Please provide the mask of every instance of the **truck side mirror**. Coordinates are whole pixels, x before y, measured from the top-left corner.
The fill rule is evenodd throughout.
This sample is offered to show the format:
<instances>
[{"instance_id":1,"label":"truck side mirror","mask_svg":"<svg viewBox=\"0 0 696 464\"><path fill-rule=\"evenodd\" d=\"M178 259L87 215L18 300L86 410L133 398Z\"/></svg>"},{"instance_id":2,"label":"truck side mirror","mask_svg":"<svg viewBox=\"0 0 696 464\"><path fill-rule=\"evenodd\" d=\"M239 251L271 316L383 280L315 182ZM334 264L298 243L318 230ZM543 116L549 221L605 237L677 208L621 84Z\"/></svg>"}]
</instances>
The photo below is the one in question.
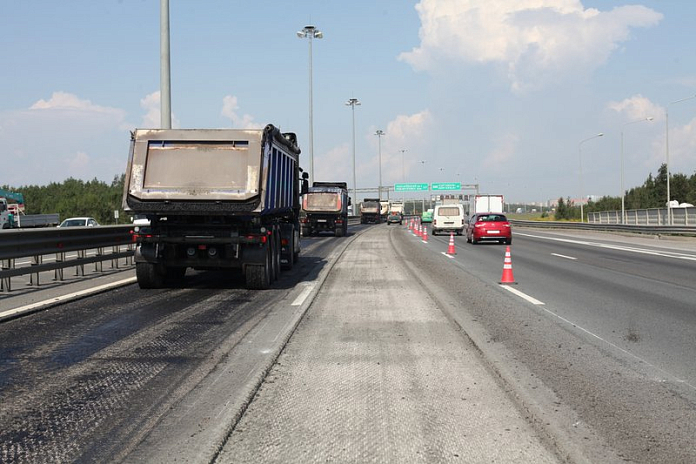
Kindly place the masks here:
<instances>
[{"instance_id":1,"label":"truck side mirror","mask_svg":"<svg viewBox=\"0 0 696 464\"><path fill-rule=\"evenodd\" d=\"M350 206L352 205L352 202L351 197L348 197L348 200L347 205Z\"/></svg>"}]
</instances>

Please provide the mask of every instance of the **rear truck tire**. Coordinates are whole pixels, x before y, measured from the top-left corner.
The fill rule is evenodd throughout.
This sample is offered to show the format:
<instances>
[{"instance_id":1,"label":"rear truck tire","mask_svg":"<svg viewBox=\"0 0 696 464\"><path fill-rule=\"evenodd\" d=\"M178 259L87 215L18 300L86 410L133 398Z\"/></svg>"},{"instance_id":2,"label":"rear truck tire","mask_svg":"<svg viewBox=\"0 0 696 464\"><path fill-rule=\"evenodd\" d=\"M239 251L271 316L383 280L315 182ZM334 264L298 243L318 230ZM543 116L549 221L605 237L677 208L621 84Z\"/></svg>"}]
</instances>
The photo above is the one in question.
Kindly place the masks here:
<instances>
[{"instance_id":1,"label":"rear truck tire","mask_svg":"<svg viewBox=\"0 0 696 464\"><path fill-rule=\"evenodd\" d=\"M144 262L142 263L136 263L136 275L139 287L142 289L156 289L161 288L164 286L166 274L160 265L153 264L153 263Z\"/></svg>"},{"instance_id":2,"label":"rear truck tire","mask_svg":"<svg viewBox=\"0 0 696 464\"><path fill-rule=\"evenodd\" d=\"M271 268L270 249L266 250L264 263L260 265L247 264L245 268L245 274L246 286L248 289L261 290L267 289L270 285L271 281Z\"/></svg>"},{"instance_id":3,"label":"rear truck tire","mask_svg":"<svg viewBox=\"0 0 696 464\"><path fill-rule=\"evenodd\" d=\"M348 235L348 224L347 219L348 218L344 219L343 230L343 235L346 236Z\"/></svg>"},{"instance_id":4,"label":"rear truck tire","mask_svg":"<svg viewBox=\"0 0 696 464\"><path fill-rule=\"evenodd\" d=\"M341 237L345 235L344 233L344 229L343 225L340 226L335 228L335 232L334 233L335 237Z\"/></svg>"},{"instance_id":5,"label":"rear truck tire","mask_svg":"<svg viewBox=\"0 0 696 464\"><path fill-rule=\"evenodd\" d=\"M285 238L287 241L286 250L284 254L281 248L281 260L285 258L286 263L281 263L281 270L290 270L294 265L295 236L295 228L291 225L289 228L289 234L287 230L285 232ZM281 247L282 247L283 234L281 235Z\"/></svg>"},{"instance_id":6,"label":"rear truck tire","mask_svg":"<svg viewBox=\"0 0 696 464\"><path fill-rule=\"evenodd\" d=\"M281 236L280 227L276 227L274 231L273 237L274 249L274 271L275 273L273 281L280 279L281 269L281 246L282 248L281 240Z\"/></svg>"},{"instance_id":7,"label":"rear truck tire","mask_svg":"<svg viewBox=\"0 0 696 464\"><path fill-rule=\"evenodd\" d=\"M286 263L281 263L281 269L285 270L289 270L293 268L294 264L295 255L294 248L294 233L292 233L287 246L288 251L286 254Z\"/></svg>"}]
</instances>

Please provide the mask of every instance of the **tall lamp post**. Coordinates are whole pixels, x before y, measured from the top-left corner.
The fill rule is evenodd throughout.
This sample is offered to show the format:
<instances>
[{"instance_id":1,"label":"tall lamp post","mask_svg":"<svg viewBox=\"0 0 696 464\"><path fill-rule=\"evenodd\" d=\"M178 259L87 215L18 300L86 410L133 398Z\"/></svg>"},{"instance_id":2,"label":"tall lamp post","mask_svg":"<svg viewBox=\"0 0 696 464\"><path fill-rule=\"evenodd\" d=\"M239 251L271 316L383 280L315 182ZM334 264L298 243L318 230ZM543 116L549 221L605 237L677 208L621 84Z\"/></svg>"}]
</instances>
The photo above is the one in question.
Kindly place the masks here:
<instances>
[{"instance_id":1,"label":"tall lamp post","mask_svg":"<svg viewBox=\"0 0 696 464\"><path fill-rule=\"evenodd\" d=\"M353 178L353 205L357 205L357 193L356 170L356 165L355 132L355 107L362 104L355 98L351 98L345 103L347 106L351 106L352 112L352 144ZM354 214L356 206L353 207Z\"/></svg>"},{"instance_id":2,"label":"tall lamp post","mask_svg":"<svg viewBox=\"0 0 696 464\"><path fill-rule=\"evenodd\" d=\"M317 29L312 25L308 25L296 33L299 38L307 38L309 42L309 154L310 158L309 175L310 186L314 179L313 150L313 89L312 52L312 43L313 39L319 39L323 38L323 33Z\"/></svg>"},{"instance_id":3,"label":"tall lamp post","mask_svg":"<svg viewBox=\"0 0 696 464\"><path fill-rule=\"evenodd\" d=\"M379 136L378 137L379 169L378 168L379 176L378 196L379 198L381 202L382 180L382 168L381 145L381 137L386 134L381 129L376 131L375 135Z\"/></svg>"},{"instance_id":4,"label":"tall lamp post","mask_svg":"<svg viewBox=\"0 0 696 464\"><path fill-rule=\"evenodd\" d=\"M636 120L625 123L622 125L621 136L621 158L620 171L621 205L621 223L625 224L626 220L625 215L625 200L624 177L624 132L623 127L628 125L646 121L652 121L654 117L648 117Z\"/></svg>"},{"instance_id":5,"label":"tall lamp post","mask_svg":"<svg viewBox=\"0 0 696 464\"><path fill-rule=\"evenodd\" d=\"M402 183L405 183L405 177L404 158L404 154L407 150L406 149L402 149L398 151L400 151L402 156ZM406 194L402 193L402 201L405 205L405 195Z\"/></svg>"},{"instance_id":6,"label":"tall lamp post","mask_svg":"<svg viewBox=\"0 0 696 464\"><path fill-rule=\"evenodd\" d=\"M579 160L579 167L580 189L580 196L579 201L580 199L581 215L581 223L584 222L584 213L583 196L584 186L583 188L582 167L582 161L581 150L582 144L586 142L595 138L601 137L605 134L599 132L597 135L590 137L579 142L578 146Z\"/></svg>"},{"instance_id":7,"label":"tall lamp post","mask_svg":"<svg viewBox=\"0 0 696 464\"><path fill-rule=\"evenodd\" d=\"M171 79L170 56L170 39L169 16L169 0L160 0L160 64L161 66L160 75L161 120L160 125L162 129L171 129Z\"/></svg>"},{"instance_id":8,"label":"tall lamp post","mask_svg":"<svg viewBox=\"0 0 696 464\"><path fill-rule=\"evenodd\" d=\"M670 205L671 198L670 187L670 180L669 157L669 135L668 112L669 106L678 103L696 98L696 95L684 98L674 101L670 102L665 109L666 138L666 160L667 182L667 203L668 221L668 225L672 225L673 222L672 217L672 211Z\"/></svg>"}]
</instances>

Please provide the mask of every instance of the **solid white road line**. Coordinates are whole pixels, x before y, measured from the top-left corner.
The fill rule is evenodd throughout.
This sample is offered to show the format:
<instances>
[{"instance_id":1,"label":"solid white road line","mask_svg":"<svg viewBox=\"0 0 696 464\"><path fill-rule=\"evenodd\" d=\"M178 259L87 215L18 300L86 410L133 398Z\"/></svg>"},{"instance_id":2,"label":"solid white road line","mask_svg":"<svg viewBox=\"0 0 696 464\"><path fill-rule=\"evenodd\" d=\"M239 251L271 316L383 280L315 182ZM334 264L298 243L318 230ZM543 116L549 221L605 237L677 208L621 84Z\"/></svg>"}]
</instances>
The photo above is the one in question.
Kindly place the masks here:
<instances>
[{"instance_id":1,"label":"solid white road line","mask_svg":"<svg viewBox=\"0 0 696 464\"><path fill-rule=\"evenodd\" d=\"M454 259L454 256L452 255L450 255L444 252L441 252L442 254L448 258L453 259Z\"/></svg>"},{"instance_id":2,"label":"solid white road line","mask_svg":"<svg viewBox=\"0 0 696 464\"><path fill-rule=\"evenodd\" d=\"M307 283L305 288L291 304L291 306L299 306L303 304L303 303L309 295L314 288L316 284L315 282L309 282L311 283Z\"/></svg>"},{"instance_id":3,"label":"solid white road line","mask_svg":"<svg viewBox=\"0 0 696 464\"><path fill-rule=\"evenodd\" d=\"M551 255L566 259L572 260L576 260L577 258L560 254L555 253L551 253Z\"/></svg>"},{"instance_id":4,"label":"solid white road line","mask_svg":"<svg viewBox=\"0 0 696 464\"><path fill-rule=\"evenodd\" d=\"M663 257L696 261L696 255L688 253L682 252L662 251L623 245L602 244L604 243L553 237L549 237L517 232L516 234L518 235L552 241L562 242L615 250Z\"/></svg>"},{"instance_id":5,"label":"solid white road line","mask_svg":"<svg viewBox=\"0 0 696 464\"><path fill-rule=\"evenodd\" d=\"M546 304L518 290L517 289L507 285L501 284L500 286L506 289L512 293L535 305L543 305Z\"/></svg>"},{"instance_id":6,"label":"solid white road line","mask_svg":"<svg viewBox=\"0 0 696 464\"><path fill-rule=\"evenodd\" d=\"M121 286L136 282L137 278L134 277L79 291L38 302L9 310L0 313L0 319L2 319L38 309L45 306L67 301L80 297L100 292L104 290Z\"/></svg>"}]
</instances>

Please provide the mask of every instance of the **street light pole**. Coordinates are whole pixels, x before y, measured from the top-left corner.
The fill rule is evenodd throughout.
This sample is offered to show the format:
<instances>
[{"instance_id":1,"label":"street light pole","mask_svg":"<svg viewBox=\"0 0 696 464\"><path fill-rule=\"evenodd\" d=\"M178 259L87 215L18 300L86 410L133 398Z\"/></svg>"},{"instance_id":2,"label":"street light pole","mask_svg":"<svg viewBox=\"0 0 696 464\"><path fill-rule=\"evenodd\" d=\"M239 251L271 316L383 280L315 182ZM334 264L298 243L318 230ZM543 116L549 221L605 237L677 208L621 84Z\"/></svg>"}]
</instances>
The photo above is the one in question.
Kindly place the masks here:
<instances>
[{"instance_id":1,"label":"street light pole","mask_svg":"<svg viewBox=\"0 0 696 464\"><path fill-rule=\"evenodd\" d=\"M402 156L402 183L405 183L405 178L404 159L404 153L408 150L404 149L402 149L398 151L400 151ZM405 200L405 195L406 194L402 193L402 202L406 201Z\"/></svg>"},{"instance_id":2,"label":"street light pole","mask_svg":"<svg viewBox=\"0 0 696 464\"><path fill-rule=\"evenodd\" d=\"M312 42L314 38L319 39L323 38L323 33L315 28L313 25L308 25L296 33L299 38L307 38L309 42L309 156L310 160L309 173L309 182L311 186L314 179L313 146L313 88L312 51Z\"/></svg>"},{"instance_id":3,"label":"street light pole","mask_svg":"<svg viewBox=\"0 0 696 464\"><path fill-rule=\"evenodd\" d=\"M161 43L160 52L160 63L161 67L160 76L160 90L161 120L160 125L162 129L171 129L171 79L170 56L170 35L169 12L169 0L160 0L160 39Z\"/></svg>"},{"instance_id":4,"label":"street light pole","mask_svg":"<svg viewBox=\"0 0 696 464\"><path fill-rule=\"evenodd\" d=\"M381 129L376 131L375 135L379 136L378 137L378 141L379 165L378 173L379 171L379 177L378 196L381 202L382 180L382 168L381 145L381 137L386 134L381 130Z\"/></svg>"},{"instance_id":5,"label":"street light pole","mask_svg":"<svg viewBox=\"0 0 696 464\"><path fill-rule=\"evenodd\" d=\"M361 105L357 98L352 98L345 102L346 106L351 106L352 110L352 142L353 176L353 205L357 205L357 192L356 169L356 160L355 137L355 105ZM356 206L354 206L353 209L354 215Z\"/></svg>"},{"instance_id":6,"label":"street light pole","mask_svg":"<svg viewBox=\"0 0 696 464\"><path fill-rule=\"evenodd\" d=\"M582 144L586 142L595 138L601 137L605 134L599 132L597 135L590 137L579 142L578 146L579 160L579 166L580 188L580 199L579 197L581 212L581 223L585 222L584 221L584 213L583 196L584 186L583 188L582 167L582 163L581 148Z\"/></svg>"},{"instance_id":7,"label":"street light pole","mask_svg":"<svg viewBox=\"0 0 696 464\"><path fill-rule=\"evenodd\" d=\"M669 103L665 109L666 138L666 160L667 182L667 199L668 225L672 225L673 222L672 217L672 211L670 205L671 198L670 187L670 180L669 157L669 135L668 112L669 106L678 103L692 99L696 97L695 95L689 97L683 98Z\"/></svg>"},{"instance_id":8,"label":"street light pole","mask_svg":"<svg viewBox=\"0 0 696 464\"><path fill-rule=\"evenodd\" d=\"M623 127L628 125L637 123L645 121L652 121L654 117L647 117L640 119L636 120L625 123L622 125L621 136L621 152L620 175L621 201L621 224L625 224L625 200L624 177L624 132Z\"/></svg>"}]
</instances>

